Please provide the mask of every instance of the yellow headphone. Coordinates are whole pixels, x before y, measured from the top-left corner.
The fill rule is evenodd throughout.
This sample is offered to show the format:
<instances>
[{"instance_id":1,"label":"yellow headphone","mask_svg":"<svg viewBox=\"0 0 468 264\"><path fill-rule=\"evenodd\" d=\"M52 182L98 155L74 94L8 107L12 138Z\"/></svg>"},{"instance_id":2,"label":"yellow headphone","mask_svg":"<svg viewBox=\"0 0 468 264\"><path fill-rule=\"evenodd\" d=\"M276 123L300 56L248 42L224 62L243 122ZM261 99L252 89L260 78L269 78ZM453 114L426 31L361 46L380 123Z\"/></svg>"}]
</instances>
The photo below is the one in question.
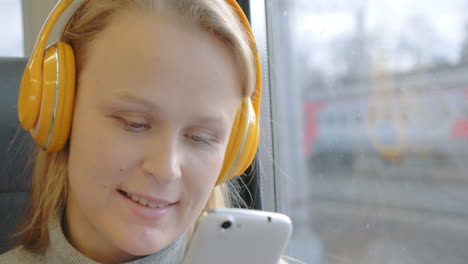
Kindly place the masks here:
<instances>
[{"instance_id":1,"label":"yellow headphone","mask_svg":"<svg viewBox=\"0 0 468 264\"><path fill-rule=\"evenodd\" d=\"M48 38L57 21L73 0L61 0L51 12L42 29L28 63L24 71L20 86L18 109L19 120L25 130L29 130L36 143L44 150L48 152L56 152L61 150L67 142L71 128L74 102L76 78L75 59L72 47L68 44L59 41L46 48ZM254 159L259 141L259 122L262 82L260 62L253 33L245 14L235 0L225 0L234 10L245 28L248 36L255 61L256 73L256 88L252 98L244 99L239 109L234 122L220 175L217 181L217 185L243 173Z\"/></svg>"}]
</instances>

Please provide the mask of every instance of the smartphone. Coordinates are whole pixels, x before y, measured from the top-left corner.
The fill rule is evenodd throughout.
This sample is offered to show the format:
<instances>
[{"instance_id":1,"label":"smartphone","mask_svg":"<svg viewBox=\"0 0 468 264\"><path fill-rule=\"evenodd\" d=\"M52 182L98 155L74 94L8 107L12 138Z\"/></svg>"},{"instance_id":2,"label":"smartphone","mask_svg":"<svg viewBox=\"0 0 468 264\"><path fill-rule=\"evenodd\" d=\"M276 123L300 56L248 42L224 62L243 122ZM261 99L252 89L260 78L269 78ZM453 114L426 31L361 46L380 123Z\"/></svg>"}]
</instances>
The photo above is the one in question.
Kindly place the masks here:
<instances>
[{"instance_id":1,"label":"smartphone","mask_svg":"<svg viewBox=\"0 0 468 264\"><path fill-rule=\"evenodd\" d=\"M183 264L277 264L282 254L286 247L291 235L292 229L292 224L290 218L283 214L256 210L227 208L225 209L216 209L204 212L197 221L195 228L187 248Z\"/></svg>"}]
</instances>

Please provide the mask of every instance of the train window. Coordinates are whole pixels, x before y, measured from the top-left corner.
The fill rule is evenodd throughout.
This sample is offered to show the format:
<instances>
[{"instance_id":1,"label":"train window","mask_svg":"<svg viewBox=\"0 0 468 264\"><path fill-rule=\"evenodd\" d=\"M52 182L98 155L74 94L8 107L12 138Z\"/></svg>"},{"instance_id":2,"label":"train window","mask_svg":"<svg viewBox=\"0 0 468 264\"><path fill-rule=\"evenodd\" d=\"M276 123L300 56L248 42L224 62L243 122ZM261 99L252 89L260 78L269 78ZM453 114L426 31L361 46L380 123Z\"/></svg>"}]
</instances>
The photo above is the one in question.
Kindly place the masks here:
<instances>
[{"instance_id":1,"label":"train window","mask_svg":"<svg viewBox=\"0 0 468 264\"><path fill-rule=\"evenodd\" d=\"M23 42L23 24L22 19L21 0L2 0L0 3L1 16L0 17L0 34L1 38L0 45L0 57L24 57Z\"/></svg>"},{"instance_id":2,"label":"train window","mask_svg":"<svg viewBox=\"0 0 468 264\"><path fill-rule=\"evenodd\" d=\"M468 234L468 117L468 27L467 2L460 0L412 0L400 1L364 0L345 1L337 0L267 0L265 5L268 37L268 56L264 56L264 61L269 63L272 116L262 119L272 122L273 154L260 165L267 166L265 162L273 163L275 177L274 192L278 209L290 215L296 228L287 254L309 263L331 264L348 263L466 263ZM348 115L345 105L358 110L363 120L349 130L340 116ZM444 100L443 112L455 111L463 114L449 119L444 115L431 115L435 107L429 103ZM254 21L258 11L254 6L251 10ZM327 125L333 119L333 126Z\"/></svg>"}]
</instances>

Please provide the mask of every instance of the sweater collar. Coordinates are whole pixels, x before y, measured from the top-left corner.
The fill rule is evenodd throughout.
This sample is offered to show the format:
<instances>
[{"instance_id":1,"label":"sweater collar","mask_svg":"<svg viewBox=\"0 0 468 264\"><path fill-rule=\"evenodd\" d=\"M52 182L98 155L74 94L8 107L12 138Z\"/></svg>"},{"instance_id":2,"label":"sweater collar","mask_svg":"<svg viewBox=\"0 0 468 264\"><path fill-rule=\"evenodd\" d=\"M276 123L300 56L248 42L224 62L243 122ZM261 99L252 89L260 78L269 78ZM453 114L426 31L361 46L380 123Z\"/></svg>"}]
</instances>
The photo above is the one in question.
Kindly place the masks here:
<instances>
[{"instance_id":1,"label":"sweater collar","mask_svg":"<svg viewBox=\"0 0 468 264\"><path fill-rule=\"evenodd\" d=\"M45 253L46 255L47 263L58 264L98 264L98 263L88 258L74 248L67 240L63 232L61 224L61 217L57 216L51 222L49 226L49 231L50 245ZM130 262L126 264L178 264L182 263L185 248L186 234L184 234L165 248L158 252Z\"/></svg>"}]
</instances>

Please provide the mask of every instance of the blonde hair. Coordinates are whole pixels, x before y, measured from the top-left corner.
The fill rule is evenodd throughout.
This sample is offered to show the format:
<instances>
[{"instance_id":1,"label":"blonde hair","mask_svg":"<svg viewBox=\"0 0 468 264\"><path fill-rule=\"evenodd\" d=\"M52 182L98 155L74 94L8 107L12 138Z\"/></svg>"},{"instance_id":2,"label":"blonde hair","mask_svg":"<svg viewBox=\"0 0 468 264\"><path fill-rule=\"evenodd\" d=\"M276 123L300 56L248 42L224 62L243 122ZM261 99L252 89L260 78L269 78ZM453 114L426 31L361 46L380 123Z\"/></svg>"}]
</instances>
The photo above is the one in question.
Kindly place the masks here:
<instances>
[{"instance_id":1,"label":"blonde hair","mask_svg":"<svg viewBox=\"0 0 468 264\"><path fill-rule=\"evenodd\" d=\"M64 28L60 40L72 46L75 52L77 71L77 87L79 82L79 75L86 63L87 46L110 22L112 18L122 11L131 10L147 13L149 12L157 16L171 16L196 25L213 34L230 48L235 55L242 80L242 97L250 97L255 90L255 67L251 41L235 12L224 0L101 0L97 1L85 0L73 14ZM28 250L39 251L46 249L49 244L48 225L52 218L65 210L68 193L68 167L69 143L58 153L47 153L41 150L36 150L33 156L35 162L31 185L30 203L19 227L19 244ZM223 184L214 189L209 199L205 209L229 206L232 196L227 185Z\"/></svg>"}]
</instances>

